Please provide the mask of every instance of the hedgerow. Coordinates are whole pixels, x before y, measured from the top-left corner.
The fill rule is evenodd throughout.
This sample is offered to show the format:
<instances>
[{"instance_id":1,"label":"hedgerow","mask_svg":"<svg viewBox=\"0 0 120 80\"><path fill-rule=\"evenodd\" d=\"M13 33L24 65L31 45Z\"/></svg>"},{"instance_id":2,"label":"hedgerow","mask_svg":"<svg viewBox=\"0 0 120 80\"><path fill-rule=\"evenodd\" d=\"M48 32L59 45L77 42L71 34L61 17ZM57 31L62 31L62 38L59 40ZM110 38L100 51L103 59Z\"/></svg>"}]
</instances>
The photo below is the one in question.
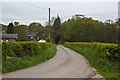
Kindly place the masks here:
<instances>
[{"instance_id":1,"label":"hedgerow","mask_svg":"<svg viewBox=\"0 0 120 80\"><path fill-rule=\"evenodd\" d=\"M86 57L86 58L90 63L90 65L96 68L99 73L105 77L110 78L120 77L119 70L120 62L119 64L120 58L119 54L120 52L120 45L116 44L102 43L92 42L94 43L82 42L74 42L70 43L66 43L63 45L71 49L72 49Z\"/></svg>"},{"instance_id":2,"label":"hedgerow","mask_svg":"<svg viewBox=\"0 0 120 80\"><path fill-rule=\"evenodd\" d=\"M30 42L2 42L2 73L6 73L14 71L21 69L27 68L33 66L34 66L50 59L56 54L56 46L54 44L50 43L46 43Z\"/></svg>"},{"instance_id":3,"label":"hedgerow","mask_svg":"<svg viewBox=\"0 0 120 80\"><path fill-rule=\"evenodd\" d=\"M26 56L31 56L38 55L38 54L42 55L42 52L48 48L52 46L50 45L54 45L51 43L45 43L31 42L2 42L2 56L3 60L6 60L7 57L19 57L20 58Z\"/></svg>"}]
</instances>

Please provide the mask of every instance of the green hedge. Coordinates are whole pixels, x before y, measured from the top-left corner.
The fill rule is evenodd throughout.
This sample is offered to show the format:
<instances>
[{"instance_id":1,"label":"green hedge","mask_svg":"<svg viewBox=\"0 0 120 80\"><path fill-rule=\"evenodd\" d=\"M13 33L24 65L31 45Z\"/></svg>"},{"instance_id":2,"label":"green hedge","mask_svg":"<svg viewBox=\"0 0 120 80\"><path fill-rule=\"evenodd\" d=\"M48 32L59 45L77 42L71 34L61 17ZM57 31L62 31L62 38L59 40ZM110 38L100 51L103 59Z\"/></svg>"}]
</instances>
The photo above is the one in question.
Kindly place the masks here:
<instances>
[{"instance_id":1,"label":"green hedge","mask_svg":"<svg viewBox=\"0 0 120 80\"><path fill-rule=\"evenodd\" d=\"M72 49L86 57L86 58L90 63L90 65L96 68L99 73L105 77L110 78L115 78L119 76L120 76L120 74L118 74L120 70L119 71L119 67L120 63L119 64L120 58L119 54L120 52L120 45L116 44L102 43L94 43L80 42L82 43L78 42L75 42L71 43L66 43L63 45L71 49Z\"/></svg>"},{"instance_id":2,"label":"green hedge","mask_svg":"<svg viewBox=\"0 0 120 80\"><path fill-rule=\"evenodd\" d=\"M38 55L38 54L42 55L43 51L50 47L52 47L50 46L54 44L50 43L45 43L31 42L2 42L2 56L3 60L6 60L7 57L21 57L19 58L26 56L31 56Z\"/></svg>"},{"instance_id":3,"label":"green hedge","mask_svg":"<svg viewBox=\"0 0 120 80\"><path fill-rule=\"evenodd\" d=\"M27 68L33 66L34 66L43 62L52 58L56 53L56 46L54 44L50 43L46 43L30 42L2 42L2 59L3 57L2 62L2 73L6 73L14 71L21 69Z\"/></svg>"}]
</instances>

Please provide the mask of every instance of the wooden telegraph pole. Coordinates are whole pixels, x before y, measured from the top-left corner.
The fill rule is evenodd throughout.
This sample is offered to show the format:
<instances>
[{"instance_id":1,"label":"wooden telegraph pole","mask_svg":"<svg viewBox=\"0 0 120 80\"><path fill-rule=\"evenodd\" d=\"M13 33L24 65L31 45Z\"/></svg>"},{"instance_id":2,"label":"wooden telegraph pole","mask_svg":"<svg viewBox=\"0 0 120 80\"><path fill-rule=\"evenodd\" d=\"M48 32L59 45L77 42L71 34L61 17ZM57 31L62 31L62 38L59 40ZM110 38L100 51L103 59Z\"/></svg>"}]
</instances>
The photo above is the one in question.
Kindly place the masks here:
<instances>
[{"instance_id":1,"label":"wooden telegraph pole","mask_svg":"<svg viewBox=\"0 0 120 80\"><path fill-rule=\"evenodd\" d=\"M49 10L49 39L50 37L50 30L51 32L50 25L50 7Z\"/></svg>"}]
</instances>

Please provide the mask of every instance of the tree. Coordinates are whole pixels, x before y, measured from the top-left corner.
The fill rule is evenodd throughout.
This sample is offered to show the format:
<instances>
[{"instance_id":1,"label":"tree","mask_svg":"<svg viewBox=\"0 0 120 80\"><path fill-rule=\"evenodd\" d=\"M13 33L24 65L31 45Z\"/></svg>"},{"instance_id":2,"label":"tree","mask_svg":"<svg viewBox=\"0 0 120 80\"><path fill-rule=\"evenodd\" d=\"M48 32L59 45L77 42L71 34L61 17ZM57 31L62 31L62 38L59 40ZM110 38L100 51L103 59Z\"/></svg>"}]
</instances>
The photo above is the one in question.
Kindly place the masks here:
<instances>
[{"instance_id":1,"label":"tree","mask_svg":"<svg viewBox=\"0 0 120 80\"><path fill-rule=\"evenodd\" d=\"M27 26L25 25L19 25L15 27L14 28L14 33L17 34L18 34L17 42L18 41L27 41L28 40L27 35Z\"/></svg>"},{"instance_id":2,"label":"tree","mask_svg":"<svg viewBox=\"0 0 120 80\"><path fill-rule=\"evenodd\" d=\"M117 39L119 44L120 44L120 19L119 17L116 21L116 25L118 29L117 28L118 34L118 35ZM120 5L120 2L119 3Z\"/></svg>"},{"instance_id":3,"label":"tree","mask_svg":"<svg viewBox=\"0 0 120 80\"><path fill-rule=\"evenodd\" d=\"M34 22L32 23L28 26L28 32L37 32L40 39L43 39L45 35L43 32L43 28L44 28L40 23Z\"/></svg>"},{"instance_id":4,"label":"tree","mask_svg":"<svg viewBox=\"0 0 120 80\"><path fill-rule=\"evenodd\" d=\"M49 25L48 25L44 27L43 28L43 32L45 35L44 36L45 38L49 37Z\"/></svg>"},{"instance_id":5,"label":"tree","mask_svg":"<svg viewBox=\"0 0 120 80\"><path fill-rule=\"evenodd\" d=\"M10 23L9 24L7 30L7 34L13 34L14 32L14 26L12 22Z\"/></svg>"},{"instance_id":6,"label":"tree","mask_svg":"<svg viewBox=\"0 0 120 80\"><path fill-rule=\"evenodd\" d=\"M60 33L61 26L60 17L58 15L57 17L54 22L54 23L51 29L51 36L54 41L54 43L57 43L55 44L59 43L61 34Z\"/></svg>"},{"instance_id":7,"label":"tree","mask_svg":"<svg viewBox=\"0 0 120 80\"><path fill-rule=\"evenodd\" d=\"M2 30L2 34L6 34L7 32L7 25L1 24L0 25Z\"/></svg>"},{"instance_id":8,"label":"tree","mask_svg":"<svg viewBox=\"0 0 120 80\"><path fill-rule=\"evenodd\" d=\"M18 26L20 23L15 21L14 24L14 26Z\"/></svg>"},{"instance_id":9,"label":"tree","mask_svg":"<svg viewBox=\"0 0 120 80\"><path fill-rule=\"evenodd\" d=\"M80 15L75 15L75 16L67 21L66 21L62 24L61 31L62 31L61 38L62 40L60 41L78 42L104 42L113 43L117 43L118 41L117 42L118 38L118 32L119 32L116 24L112 22L114 21L110 20L106 20L106 21L107 22L103 23L99 21L91 19L93 18L88 18L84 16Z\"/></svg>"},{"instance_id":10,"label":"tree","mask_svg":"<svg viewBox=\"0 0 120 80\"><path fill-rule=\"evenodd\" d=\"M41 27L43 27L40 23L34 22L32 23L28 26L29 31L32 32L38 32L39 31Z\"/></svg>"}]
</instances>

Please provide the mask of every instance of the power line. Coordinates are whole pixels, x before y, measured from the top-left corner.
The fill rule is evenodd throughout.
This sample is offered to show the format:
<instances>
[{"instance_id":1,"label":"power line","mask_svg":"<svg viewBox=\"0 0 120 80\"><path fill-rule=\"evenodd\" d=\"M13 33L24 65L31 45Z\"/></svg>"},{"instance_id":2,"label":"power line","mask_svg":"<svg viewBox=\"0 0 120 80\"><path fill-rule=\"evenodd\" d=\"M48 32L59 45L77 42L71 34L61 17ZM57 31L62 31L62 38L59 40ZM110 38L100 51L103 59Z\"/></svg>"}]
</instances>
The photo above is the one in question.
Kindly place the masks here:
<instances>
[{"instance_id":1,"label":"power line","mask_svg":"<svg viewBox=\"0 0 120 80\"><path fill-rule=\"evenodd\" d=\"M43 9L47 9L49 8L41 7L40 7L36 5L32 4L28 2L23 2L29 5L33 6L37 8Z\"/></svg>"}]
</instances>

